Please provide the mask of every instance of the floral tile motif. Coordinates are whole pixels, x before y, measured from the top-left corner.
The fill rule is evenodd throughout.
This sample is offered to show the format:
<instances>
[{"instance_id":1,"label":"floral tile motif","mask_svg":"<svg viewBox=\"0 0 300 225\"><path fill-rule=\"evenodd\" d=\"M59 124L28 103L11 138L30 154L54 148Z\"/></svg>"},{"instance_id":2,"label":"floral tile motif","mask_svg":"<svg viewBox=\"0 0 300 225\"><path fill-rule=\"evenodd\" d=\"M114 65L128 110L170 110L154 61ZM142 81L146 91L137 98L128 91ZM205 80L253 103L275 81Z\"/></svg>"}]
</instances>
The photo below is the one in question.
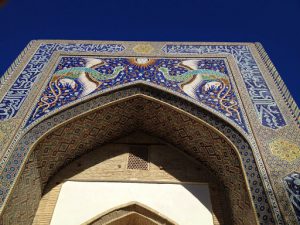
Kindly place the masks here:
<instances>
[{"instance_id":1,"label":"floral tile motif","mask_svg":"<svg viewBox=\"0 0 300 225\"><path fill-rule=\"evenodd\" d=\"M269 146L272 153L272 154L278 157L283 160L290 162L300 157L300 147L295 144L287 140L282 139L278 139L273 141L269 144Z\"/></svg>"},{"instance_id":2,"label":"floral tile motif","mask_svg":"<svg viewBox=\"0 0 300 225\"><path fill-rule=\"evenodd\" d=\"M167 44L162 49L165 53L172 54L199 54L212 53L216 54L221 53L221 54L228 53L234 56L238 65L243 78L247 89L255 109L258 117L260 120L262 125L269 127L273 129L277 129L286 125L284 118L272 95L262 74L248 46L246 45L171 45Z\"/></svg>"},{"instance_id":3,"label":"floral tile motif","mask_svg":"<svg viewBox=\"0 0 300 225\"><path fill-rule=\"evenodd\" d=\"M294 172L285 177L284 179L286 187L286 190L290 199L290 201L292 205L296 215L298 222L299 225L300 223L300 173Z\"/></svg>"},{"instance_id":4,"label":"floral tile motif","mask_svg":"<svg viewBox=\"0 0 300 225\"><path fill-rule=\"evenodd\" d=\"M152 45L148 43L140 43L138 44L133 47L133 51L140 54L147 54L151 53L154 49Z\"/></svg>"},{"instance_id":5,"label":"floral tile motif","mask_svg":"<svg viewBox=\"0 0 300 225\"><path fill-rule=\"evenodd\" d=\"M249 139L254 149L244 152L244 146L237 147L240 152L255 204L261 224L284 224L282 214L290 224L297 224L296 216L299 222L299 173L297 165L299 158L299 146L292 144L287 140L281 139L281 131L277 132L279 128L284 127L292 134L288 137L296 144L298 139L294 133L293 123L286 123L284 116L288 117L276 102L272 93L278 94L280 87L277 82L279 75L272 75L272 70L277 71L274 67L268 68L278 89L270 90L260 69L258 63L264 62L268 67L268 61L265 55L257 55L262 52L257 46L252 48L252 44L232 43L183 43L175 45L171 43L150 43L114 42L58 41L54 43L47 41L37 41L29 50L20 57L24 61L13 67L6 77L15 76L16 80L10 79L4 86L0 100L0 141L5 152L0 163L0 180L0 201L4 202L13 183L18 176L18 172L26 157L32 143L36 140L35 132L45 132L52 118L56 125L76 114L77 106L83 106L81 113L102 105L106 95L98 95L102 91L111 90L110 100L121 99L120 93L125 92L124 96L130 96L134 94L154 93L166 102L179 108L187 111L186 103L194 107L188 111L193 115L199 111L193 109L197 103L205 105L216 115L222 115L223 119L236 129L241 127L240 131ZM278 168L276 175L267 173L264 162L261 158L266 148L258 149L256 144L263 144L265 148L265 141L254 140L251 132L247 133L244 111L235 88L237 84L241 93L249 95L256 113L249 116L250 121L260 122L266 129L260 126L253 126L253 133L262 130L266 131L266 140L275 140L267 146L273 154L268 154L272 168ZM242 76L235 85L223 59L226 55L233 56ZM209 123L208 118L212 121L216 120L212 126L218 127L225 134L232 134L232 143L240 143L235 137L239 132L235 133L222 123L221 119L206 117L209 113L201 118ZM74 103L74 107L63 110L60 118L57 122L56 111ZM54 74L48 73L45 82L41 83L40 78L42 73L49 71L51 66ZM137 81L149 84L151 88L144 85L126 86ZM299 108L295 105L291 112L299 119ZM41 93L35 97L36 92L30 92L36 84ZM13 140L6 138L8 133L12 135L16 132ZM277 203L276 197L286 193L281 200ZM29 99L35 101L30 105L24 104L25 100L29 103ZM53 68L56 58L60 60ZM273 187L269 179L275 180ZM127 88L116 89L119 85ZM255 158L250 157L252 150ZM84 98L92 95L96 98ZM207 54L213 54L208 59ZM254 167L257 159L257 169ZM287 188L282 188L283 182ZM269 202L271 207L266 207ZM202 110L206 114L208 110ZM31 111L27 114L30 106ZM44 88L40 90L42 84Z\"/></svg>"},{"instance_id":6,"label":"floral tile motif","mask_svg":"<svg viewBox=\"0 0 300 225\"><path fill-rule=\"evenodd\" d=\"M190 58L183 59L175 58L157 58L135 57L95 57L91 58L83 57L62 57L54 72L52 77L40 98L27 123L28 125L50 112L67 104L90 94L113 87L140 80L153 83L179 93L199 102L203 103L213 109L225 115L247 132L247 130L244 119L226 67L225 59L198 58L200 59Z\"/></svg>"}]
</instances>

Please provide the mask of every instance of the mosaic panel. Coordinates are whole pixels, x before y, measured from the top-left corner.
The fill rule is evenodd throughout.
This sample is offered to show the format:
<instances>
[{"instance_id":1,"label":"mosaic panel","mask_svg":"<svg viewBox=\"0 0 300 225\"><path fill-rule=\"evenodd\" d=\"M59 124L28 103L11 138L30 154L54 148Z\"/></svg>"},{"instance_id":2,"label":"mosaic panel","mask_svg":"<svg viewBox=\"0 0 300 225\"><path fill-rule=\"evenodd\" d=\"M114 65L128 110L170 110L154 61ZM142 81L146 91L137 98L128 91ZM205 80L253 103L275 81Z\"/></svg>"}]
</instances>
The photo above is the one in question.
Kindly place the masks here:
<instances>
[{"instance_id":1,"label":"mosaic panel","mask_svg":"<svg viewBox=\"0 0 300 225\"><path fill-rule=\"evenodd\" d=\"M7 134L14 132L17 127L22 121L21 121L17 119L11 119L4 121L0 123L0 152L7 146L10 140L7 138L6 137Z\"/></svg>"},{"instance_id":2,"label":"mosaic panel","mask_svg":"<svg viewBox=\"0 0 300 225\"><path fill-rule=\"evenodd\" d=\"M145 44L140 43L138 44L137 45L133 47L133 51L140 54L147 54L151 53L154 49L152 45L148 43L143 43Z\"/></svg>"},{"instance_id":3,"label":"mosaic panel","mask_svg":"<svg viewBox=\"0 0 300 225\"><path fill-rule=\"evenodd\" d=\"M224 59L194 59L146 58L142 57L128 58L95 58L73 57L62 57L54 72L54 74L46 87L26 125L28 125L50 112L60 107L90 94L124 84L140 80L153 83L180 93L204 104L226 116L242 128L247 132L244 118L242 114L236 94L232 86L232 82Z\"/></svg>"},{"instance_id":4,"label":"mosaic panel","mask_svg":"<svg viewBox=\"0 0 300 225\"><path fill-rule=\"evenodd\" d=\"M162 43L158 44L154 43L148 44L137 43L131 50L126 50L122 45L116 44L75 44L64 42L66 44L41 44L35 53L34 57L30 59L27 66L25 62L18 66L24 68L10 90L0 100L0 126L6 128L1 130L0 137L6 135L3 133L15 132L16 127L21 123L20 121L14 122L12 121L20 118L13 118L17 113L24 101L34 83L39 80L39 74L44 71L51 57L55 51L64 51L72 53L73 51L86 52L95 55L98 53L108 53L106 59L113 57L110 55L121 56L126 55L125 53L131 53L128 55L135 55L143 61L151 59L148 55L143 58L140 56L149 54L154 56L170 54L196 54L194 56L208 53L213 55L220 53L224 58L224 53L234 56L245 83L238 82L238 85L242 85L242 91L248 91L257 114L262 125L274 129L286 126L285 120L260 71L256 62L256 54L252 55L250 44L232 44L225 43L215 44L202 44L192 45L188 44L172 45L166 45L163 49L166 54L159 52L157 46L161 50ZM89 100L83 96L87 96L97 94L104 90L112 90L118 83L117 79L122 77L122 71L115 70L117 66L112 66L109 72L105 73L98 68L93 68L86 66L76 65L68 66L66 62L66 68L55 68L54 73L47 84L46 88L38 100L38 104L32 113L26 116L25 122L28 117L26 132L39 122L44 116L48 122L47 116L54 115L57 109L68 108L64 106L69 106L76 101L84 97L84 100ZM255 148L253 150L258 167L257 172L261 177L261 182L255 183L262 189L254 191L258 193L266 192L272 207L265 207L265 205L255 206L258 212L261 224L270 224L274 223L270 210L272 208L275 213L275 219L278 224L284 224L276 201L280 202L280 206L283 214L290 224L294 224L295 216L287 197L278 198L286 193L283 185L282 178L289 172L298 170L291 166L296 164L299 157L299 146L294 145L280 144L283 140L279 141L278 143L274 141L267 146L274 155L266 160L277 165L272 167L285 172L279 174L280 184L276 183L272 171L267 175L264 164L258 151L255 147L255 143L252 139L251 134L248 133L248 137ZM232 86L230 74L226 71L221 72L213 68L201 68L193 69L189 68L186 72L182 71L179 76L173 76L169 67L164 67L158 71L158 79L149 81L146 79L139 79L144 83L148 83L155 87L163 87L162 90L167 90L165 84L169 82L177 85L177 91L175 87L167 88L170 90L176 91L179 95L186 96L185 99L189 98L195 100L195 98L191 97L191 93L183 90L182 85L189 82L191 88L194 80L203 79L203 74L196 75L188 72L194 70L196 74L201 70L206 73L209 70L215 72L219 72L229 78L230 86ZM0 163L0 170L4 170L0 176L1 180L0 185L0 200L4 200L13 181L17 175L20 167L27 153L28 149L24 147L33 140L26 139L21 139L23 143L14 149L17 139L15 139ZM113 75L117 74L115 78L100 80L96 79L99 85L95 90L85 95L84 90L89 90L82 85L79 78L80 74L87 74L91 76L93 81L94 75L97 77L104 75ZM219 102L212 101L210 105L206 103L215 98L207 94L202 99L203 103L209 106L216 115L225 115L226 113ZM201 85L197 86L198 90L212 92L216 96L221 87L216 84L204 86L210 82L204 81ZM230 123L236 128L240 127L247 132L245 124L244 117L242 124L236 122L237 115L226 115L228 119L224 116L225 121L232 121L236 124ZM180 99L171 96L162 101L168 101L186 111L186 107L182 104ZM254 161L251 159L244 161L243 157L243 164L248 163L246 171L253 166ZM3 144L5 150L11 140L6 139L2 139L0 145ZM118 59L130 60L138 58L124 56ZM215 124L212 126L218 126L221 131L225 133L227 128L220 128L220 124ZM104 83L108 83L113 81L116 82L109 87L105 87ZM233 90L229 95L235 99L238 98ZM255 196L254 201L268 201ZM276 130L275 136L278 137L277 132L282 132L287 128ZM276 200L272 189L275 188L278 200ZM275 132L268 129L266 136L273 138L268 132ZM254 132L258 131L262 128L253 127ZM238 104L236 108L239 112L242 105ZM272 178L273 188L271 185L268 176ZM135 82L128 78L127 84ZM45 94L48 94L48 99L42 99ZM70 116L67 114L62 114L65 116L61 121ZM296 105L296 116L300 114ZM129 88L126 85L122 86L125 82L121 85L123 89ZM197 115L198 111L194 109L192 113ZM133 44L124 43L124 46L131 46ZM59 93L60 98L56 99L55 95ZM18 139L20 136L20 132L15 135ZM120 97L114 95L111 100ZM248 154L248 151L244 152L240 152L240 154ZM256 120L255 115L249 119ZM77 112L68 111L72 115ZM94 59L104 59L104 57L100 58L94 57ZM56 101L57 105L52 103L52 100ZM43 127L38 126L43 130L48 124ZM117 53L125 50L124 54ZM218 75L209 73L209 76ZM290 198L292 205L294 199ZM291 123L288 128L293 128ZM33 67L27 67L30 63ZM154 122L158 120L160 118L155 118ZM254 173L248 176L256 176ZM91 85L87 87L94 89ZM41 132L35 130L36 134ZM121 82L126 81L125 77ZM211 82L220 81L217 79ZM253 194L254 189L250 188ZM41 51L43 45L45 49ZM62 47L53 47L55 46L64 46ZM272 222L266 222L272 219ZM291 223L290 217L293 218ZM67 46L71 46L68 50ZM276 88L275 92L279 92ZM252 151L249 146L250 153ZM58 92L61 88L61 93ZM261 219L266 216L266 219ZM50 106L48 108L47 102ZM93 46L99 46L94 48Z\"/></svg>"},{"instance_id":5,"label":"mosaic panel","mask_svg":"<svg viewBox=\"0 0 300 225\"><path fill-rule=\"evenodd\" d=\"M99 52L106 52L113 53L123 51L124 49L123 45L119 44L73 44L41 44L26 66L18 77L9 90L0 102L0 121L8 119L13 117L16 115L22 104L25 100L30 90L34 83L38 78L40 74L46 66L52 55L56 51L64 51L91 52L95 53Z\"/></svg>"},{"instance_id":6,"label":"mosaic panel","mask_svg":"<svg viewBox=\"0 0 300 225\"><path fill-rule=\"evenodd\" d=\"M5 209L4 210L3 216L0 216L0 225L20 225L31 224L38 206L42 193L40 182L40 175L38 169L36 165L36 160L34 156L35 155L31 155L19 180L18 181L18 185L16 185L15 190L12 197L10 201L8 201Z\"/></svg>"},{"instance_id":7,"label":"mosaic panel","mask_svg":"<svg viewBox=\"0 0 300 225\"><path fill-rule=\"evenodd\" d=\"M220 161L214 163L219 166L225 166L230 173L224 173L223 176L236 177L232 181L232 186L238 177L232 175L236 169L230 169L231 164L221 162L230 156L221 154L224 147L224 142L217 141L217 135L213 143L217 144L218 153L214 151L205 144L209 137L204 137L203 141L199 140L200 136L199 129L195 129L194 133L190 133L195 126L190 119L180 116L175 116L174 112L169 115L164 113L168 110L163 110L163 115L152 111L157 106L147 103L136 106L121 107L122 116L130 110L134 110L145 115L133 117L142 119L146 115L152 118L148 124L144 124L145 129L151 127L152 131L157 134L159 132L160 136L182 148L194 143L195 145L190 147L194 155L200 153L202 147L205 147L205 151L212 159ZM214 126L219 129L235 143L243 160L243 165L246 172L255 205L261 224L274 224L274 222L259 172L254 160L252 151L249 145L231 128L225 125L217 118L197 109L193 106L187 106L181 99L162 92L157 96L156 92L146 91L149 89L142 89L145 94L149 95L153 95L162 100L190 112L196 116L203 119ZM61 122L81 112L86 112L89 108L93 108L121 97L125 95L131 95L141 89L132 87L130 89L117 92L112 95L99 97L105 101L95 99L85 104L80 104L78 109L72 109L64 111L51 119L43 121L21 140L19 147L15 149L4 170L0 177L5 185L2 189L2 200L4 200L8 192L9 188L17 173L18 169L18 164L22 162L31 143L52 126ZM88 120L84 121L84 127L77 123L78 128L69 128L70 131L74 132L74 138L66 139L64 143L72 142L73 143L61 145L54 152L46 148L45 154L52 152L55 158L62 158L58 155L66 151L69 155L69 159L76 149L90 149L90 142L86 140L83 144L79 145L74 143L78 135L77 131L89 129L95 123L91 121L91 126L85 124L94 117L90 117ZM104 122L103 126L105 131L113 124L123 123L126 121L132 121L132 117L123 117L121 121L113 121L110 123L104 123L108 118L119 118L110 114L104 114L102 119L94 120ZM105 138L110 132L99 135L100 129L99 127L88 134L93 135L102 143L103 139L99 140L99 136ZM43 162L42 169L47 171L47 167L53 169L53 165L47 160ZM278 224L283 224L279 210L275 211ZM174 131L170 132L163 128L159 129L158 125L163 126L170 125ZM272 209L278 209L276 201L272 196L271 201ZM186 121L186 128L177 127L178 121ZM272 190L270 186L267 186L267 193L271 196ZM142 126L142 121L132 123L139 127ZM63 134L66 132L62 130L56 132L56 135ZM123 129L113 129L118 135ZM266 182L267 176L263 175L264 182ZM204 144L201 148L196 146L200 144ZM50 163L49 167L44 165ZM132 130L127 127L127 131ZM236 206L240 205L237 201Z\"/></svg>"},{"instance_id":8,"label":"mosaic panel","mask_svg":"<svg viewBox=\"0 0 300 225\"><path fill-rule=\"evenodd\" d=\"M221 53L228 53L234 56L238 65L243 78L247 89L257 114L260 120L262 125L275 129L285 126L286 124L285 120L271 93L263 76L248 46L246 45L214 45L165 45L162 50L169 54L190 54Z\"/></svg>"},{"instance_id":9,"label":"mosaic panel","mask_svg":"<svg viewBox=\"0 0 300 225\"><path fill-rule=\"evenodd\" d=\"M39 170L42 184L45 185L49 177L53 175L60 166L64 165L83 153L92 149L98 144L105 143L121 135L126 134L138 129L153 133L166 140L169 140L187 152L195 157L214 171L214 175L223 180L229 194L236 224L245 224L252 225L255 220L249 197L247 195L246 186L242 172L236 153L226 141L221 136L200 123L196 122L187 116L152 101L141 98L136 98L100 110L89 114L74 121L56 130L44 138L36 147L37 166ZM194 128L189 127L193 122ZM78 136L84 136L85 138L78 138ZM103 129L104 125L108 129Z\"/></svg>"},{"instance_id":10,"label":"mosaic panel","mask_svg":"<svg viewBox=\"0 0 300 225\"><path fill-rule=\"evenodd\" d=\"M285 160L289 162L291 162L294 160L295 160L300 157L300 147L297 145L288 140L282 139L277 139L268 144L273 155L277 156L278 157L283 160Z\"/></svg>"},{"instance_id":11,"label":"mosaic panel","mask_svg":"<svg viewBox=\"0 0 300 225\"><path fill-rule=\"evenodd\" d=\"M298 222L299 225L300 223L300 173L296 172L294 172L285 177L284 180L286 186L286 190L289 197L297 218Z\"/></svg>"}]
</instances>

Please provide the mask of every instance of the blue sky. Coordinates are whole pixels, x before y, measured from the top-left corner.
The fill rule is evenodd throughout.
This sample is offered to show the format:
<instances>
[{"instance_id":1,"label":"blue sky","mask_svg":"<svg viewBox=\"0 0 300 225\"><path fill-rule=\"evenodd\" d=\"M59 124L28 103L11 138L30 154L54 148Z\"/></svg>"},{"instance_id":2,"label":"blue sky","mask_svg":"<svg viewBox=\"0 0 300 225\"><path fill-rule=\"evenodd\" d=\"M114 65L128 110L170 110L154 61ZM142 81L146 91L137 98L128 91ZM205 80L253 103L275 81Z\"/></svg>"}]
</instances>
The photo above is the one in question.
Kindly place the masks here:
<instances>
[{"instance_id":1,"label":"blue sky","mask_svg":"<svg viewBox=\"0 0 300 225\"><path fill-rule=\"evenodd\" d=\"M6 5L0 8L0 74L1 76L31 39L75 39L98 40L127 40L160 41L222 41L261 42L284 80L296 101L300 106L300 75L298 67L300 63L300 0L253 0L249 1L235 0L183 0L179 1L149 0L105 0L53 0L49 1L43 0L8 0Z\"/></svg>"}]
</instances>

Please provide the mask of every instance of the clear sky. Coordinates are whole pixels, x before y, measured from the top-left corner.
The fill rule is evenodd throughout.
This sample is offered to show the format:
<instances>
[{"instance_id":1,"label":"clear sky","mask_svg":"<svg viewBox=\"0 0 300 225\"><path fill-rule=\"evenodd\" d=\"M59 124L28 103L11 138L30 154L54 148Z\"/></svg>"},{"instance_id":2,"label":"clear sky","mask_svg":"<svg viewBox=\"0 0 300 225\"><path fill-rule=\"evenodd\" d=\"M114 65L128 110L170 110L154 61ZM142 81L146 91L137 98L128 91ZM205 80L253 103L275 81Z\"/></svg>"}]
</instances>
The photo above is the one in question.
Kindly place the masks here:
<instances>
[{"instance_id":1,"label":"clear sky","mask_svg":"<svg viewBox=\"0 0 300 225\"><path fill-rule=\"evenodd\" d=\"M74 39L97 40L127 40L160 41L218 41L261 42L299 105L300 105L300 73L298 67L300 63L300 0L204 0L182 0L178 1L172 0L74 0L8 0L0 9L0 74L1 76L31 39Z\"/></svg>"}]
</instances>

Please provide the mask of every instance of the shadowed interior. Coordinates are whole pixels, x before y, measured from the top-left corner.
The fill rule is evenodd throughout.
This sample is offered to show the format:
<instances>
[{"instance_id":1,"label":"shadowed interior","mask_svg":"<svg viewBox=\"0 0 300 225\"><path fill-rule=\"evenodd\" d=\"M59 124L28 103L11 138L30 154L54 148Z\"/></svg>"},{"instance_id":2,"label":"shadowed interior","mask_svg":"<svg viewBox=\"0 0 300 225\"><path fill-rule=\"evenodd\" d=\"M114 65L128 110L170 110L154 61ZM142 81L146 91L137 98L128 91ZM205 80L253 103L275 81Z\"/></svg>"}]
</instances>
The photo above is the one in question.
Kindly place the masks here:
<instances>
[{"instance_id":1,"label":"shadowed interior","mask_svg":"<svg viewBox=\"0 0 300 225\"><path fill-rule=\"evenodd\" d=\"M182 112L161 103L141 97L135 97L107 106L86 114L48 133L36 146L28 160L20 178L15 186L13 193L2 215L3 224L26 224L30 224L33 219L41 197L50 178L56 174L58 170L75 159L99 146L139 130L168 142L184 152L209 170L213 177L224 185L225 193L231 212L232 224L256 224L255 211L252 206L241 163L237 153L224 137L200 121L193 118ZM21 206L24 213L15 216L15 214ZM20 201L21 195L23 199L22 204L16 204Z\"/></svg>"}]
</instances>

